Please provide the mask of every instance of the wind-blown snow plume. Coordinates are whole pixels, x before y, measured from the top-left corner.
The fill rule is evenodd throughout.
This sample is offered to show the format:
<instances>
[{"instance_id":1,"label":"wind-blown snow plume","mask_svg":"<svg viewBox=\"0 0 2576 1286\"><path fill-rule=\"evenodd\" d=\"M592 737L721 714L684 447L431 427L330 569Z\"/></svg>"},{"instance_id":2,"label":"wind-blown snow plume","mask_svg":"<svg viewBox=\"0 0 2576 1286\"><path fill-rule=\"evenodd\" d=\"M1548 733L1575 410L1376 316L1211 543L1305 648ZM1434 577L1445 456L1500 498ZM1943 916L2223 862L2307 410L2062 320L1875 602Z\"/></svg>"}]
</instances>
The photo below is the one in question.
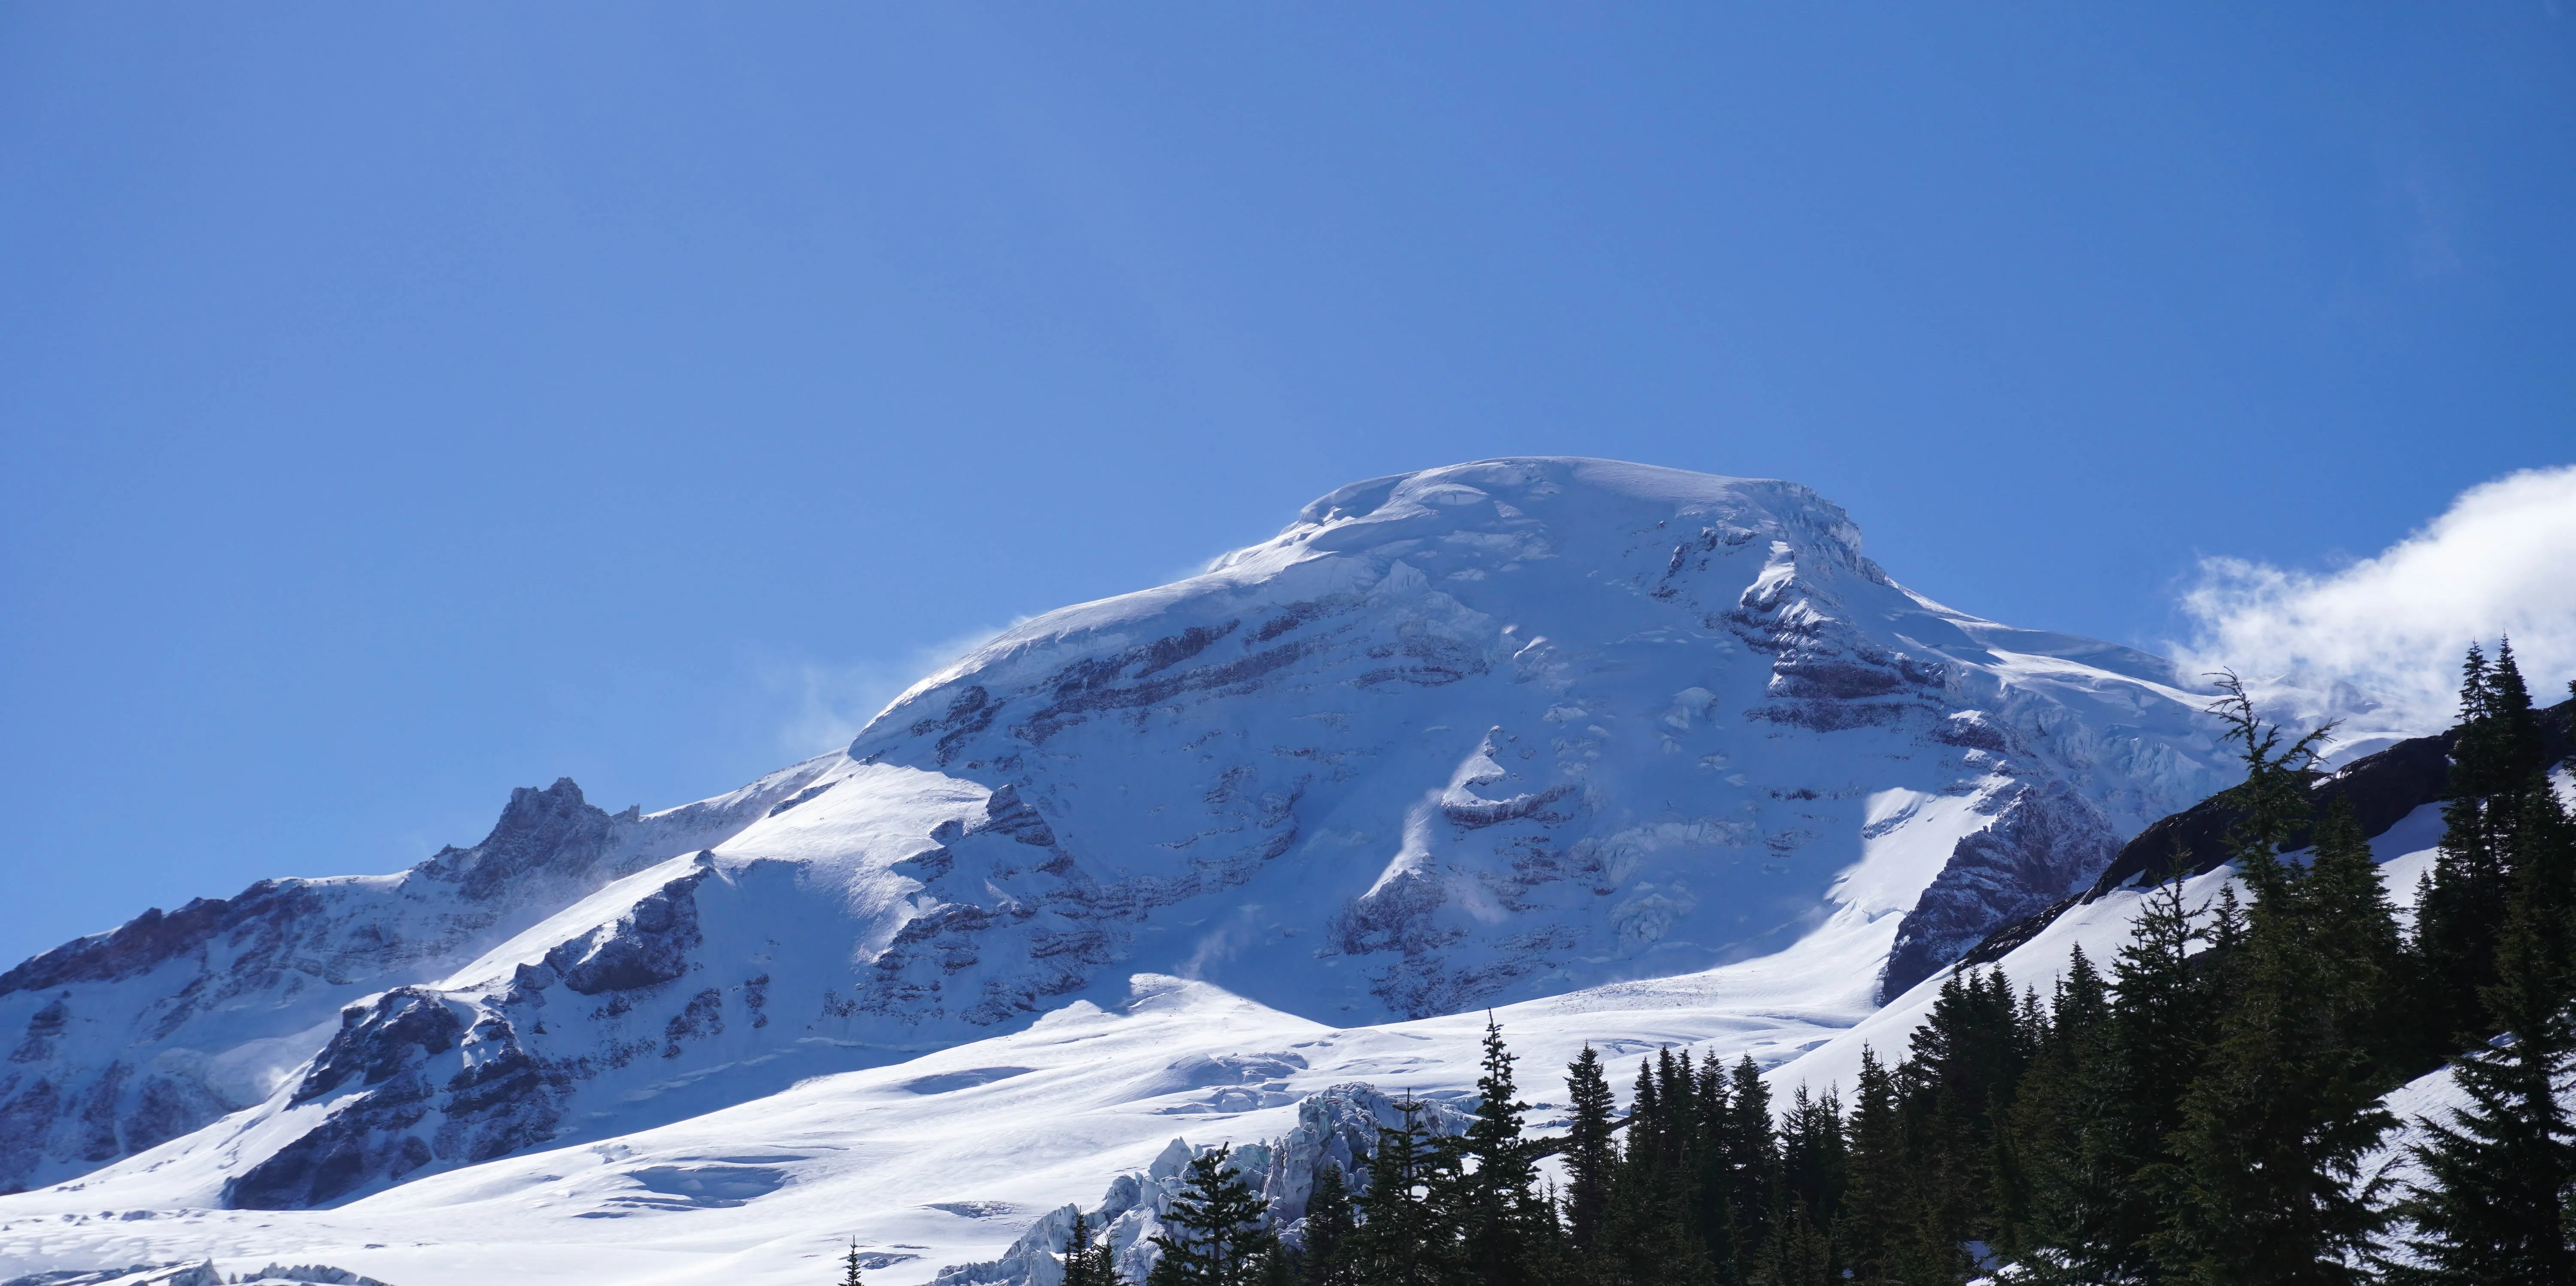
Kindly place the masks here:
<instances>
[{"instance_id":1,"label":"wind-blown snow plume","mask_svg":"<svg viewBox=\"0 0 2576 1286\"><path fill-rule=\"evenodd\" d=\"M871 657L840 664L806 661L763 665L757 679L781 704L792 708L778 734L780 747L789 754L807 755L848 743L868 721L927 674L937 674L999 635L1004 627L983 627L909 651L899 657Z\"/></svg>"},{"instance_id":2,"label":"wind-blown snow plume","mask_svg":"<svg viewBox=\"0 0 2576 1286\"><path fill-rule=\"evenodd\" d=\"M2224 556L2203 561L2201 581L2182 600L2197 626L2194 639L2174 646L2178 659L2191 669L2236 668L2287 717L2345 719L2337 757L2366 752L2395 739L2438 731L2455 717L2459 662L2468 643L2508 634L2537 696L2556 689L2576 673L2576 466L2518 472L2464 491L2443 515L2378 555L2322 576Z\"/></svg>"}]
</instances>

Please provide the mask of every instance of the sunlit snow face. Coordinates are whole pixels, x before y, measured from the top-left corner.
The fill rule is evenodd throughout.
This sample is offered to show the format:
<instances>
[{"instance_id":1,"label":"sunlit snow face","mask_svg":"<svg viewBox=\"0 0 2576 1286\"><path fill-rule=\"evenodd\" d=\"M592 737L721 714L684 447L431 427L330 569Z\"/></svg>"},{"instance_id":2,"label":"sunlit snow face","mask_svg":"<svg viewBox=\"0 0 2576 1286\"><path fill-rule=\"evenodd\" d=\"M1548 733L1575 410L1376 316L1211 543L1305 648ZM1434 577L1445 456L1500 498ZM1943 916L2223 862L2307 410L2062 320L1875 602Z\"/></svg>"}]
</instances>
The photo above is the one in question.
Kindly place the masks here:
<instances>
[{"instance_id":1,"label":"sunlit snow face","mask_svg":"<svg viewBox=\"0 0 2576 1286\"><path fill-rule=\"evenodd\" d=\"M1999 628L1909 595L1863 557L1848 518L1802 488L1595 462L1499 461L1357 484L1318 501L1280 535L1175 586L1051 613L1008 633L886 712L852 747L857 757L1011 786L1048 821L1071 868L1107 897L1154 899L1148 928L1119 931L1122 951L1323 1015L1422 1012L1619 976L1691 968L1787 944L1841 907L1868 918L1909 910L1966 834L1991 828L2034 774L2074 774L2071 866L2196 788L2201 740L2154 660L2097 643ZM1024 862L946 875L937 897L961 905L988 887L1035 906ZM1959 804L1872 817L1868 797L1892 787ZM928 975L925 964L906 974L914 997L993 984ZM1993 908L1959 908L1954 937Z\"/></svg>"}]
</instances>

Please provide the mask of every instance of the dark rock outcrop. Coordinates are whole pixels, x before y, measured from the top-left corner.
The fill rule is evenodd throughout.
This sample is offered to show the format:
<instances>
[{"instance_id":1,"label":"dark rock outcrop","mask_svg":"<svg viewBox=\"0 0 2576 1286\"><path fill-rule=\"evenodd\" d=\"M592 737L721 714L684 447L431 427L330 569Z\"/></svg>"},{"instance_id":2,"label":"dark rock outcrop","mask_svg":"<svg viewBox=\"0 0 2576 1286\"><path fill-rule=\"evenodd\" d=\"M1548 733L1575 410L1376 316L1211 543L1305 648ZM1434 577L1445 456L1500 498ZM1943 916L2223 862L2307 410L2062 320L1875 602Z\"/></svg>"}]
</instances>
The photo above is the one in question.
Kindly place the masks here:
<instances>
[{"instance_id":1,"label":"dark rock outcrop","mask_svg":"<svg viewBox=\"0 0 2576 1286\"><path fill-rule=\"evenodd\" d=\"M229 1208L300 1209L331 1204L439 1161L468 1164L492 1159L553 1137L576 1069L549 1066L525 1050L508 1018L433 991L406 986L344 1011L343 1025L300 1084L292 1100L299 1105L357 1089L315 1127L223 1185L222 1200Z\"/></svg>"},{"instance_id":2,"label":"dark rock outcrop","mask_svg":"<svg viewBox=\"0 0 2576 1286\"><path fill-rule=\"evenodd\" d=\"M2076 904L2093 902L2118 887L2207 873L2228 861L2227 834L2244 816L2222 793L2152 824L2126 844L2087 889L2044 906L1994 930L1956 960L1961 967L1992 963L2033 938L2059 915ZM2337 797L2350 801L2365 836L2376 838L2423 805L2448 799L2450 754L2458 729L2436 735L2405 740L2328 773L2313 773L2308 786L2313 809L2320 813ZM2576 698L2538 712L2546 759L2554 765L2576 755ZM2306 846L2310 830L2302 827L2288 842L2291 850Z\"/></svg>"},{"instance_id":3,"label":"dark rock outcrop","mask_svg":"<svg viewBox=\"0 0 2576 1286\"><path fill-rule=\"evenodd\" d=\"M585 995L639 989L676 979L687 970L687 951L701 942L693 890L706 874L702 871L672 881L636 903L627 914L549 950L544 961L570 990Z\"/></svg>"},{"instance_id":4,"label":"dark rock outcrop","mask_svg":"<svg viewBox=\"0 0 2576 1286\"><path fill-rule=\"evenodd\" d=\"M586 801L574 780L565 776L543 790L526 787L514 788L509 802L487 838L470 849L445 848L417 870L435 878L454 880L467 900L486 901L510 886L536 876L567 874L589 867L607 850L614 821L635 819L638 809L615 817Z\"/></svg>"},{"instance_id":5,"label":"dark rock outcrop","mask_svg":"<svg viewBox=\"0 0 2576 1286\"><path fill-rule=\"evenodd\" d=\"M1904 918L1881 979L1881 999L1898 995L1959 957L2001 921L2012 923L2053 902L2112 857L2117 839L2100 810L2058 781L2039 786L2022 786L1997 802L2000 814L1995 823L1959 840L1948 863Z\"/></svg>"},{"instance_id":6,"label":"dark rock outcrop","mask_svg":"<svg viewBox=\"0 0 2576 1286\"><path fill-rule=\"evenodd\" d=\"M438 992L404 986L377 997L371 1005L354 1006L343 1012L341 1029L318 1056L290 1101L301 1104L334 1092L354 1076L365 1086L377 1086L430 1057L456 1047L465 1030L465 1021Z\"/></svg>"},{"instance_id":7,"label":"dark rock outcrop","mask_svg":"<svg viewBox=\"0 0 2576 1286\"><path fill-rule=\"evenodd\" d=\"M20 991L39 991L79 982L115 982L137 977L177 958L202 955L208 943L219 938L277 943L295 935L301 919L318 909L318 901L304 882L260 880L231 899L194 899L171 913L153 907L112 931L75 940L31 958L0 976L0 997Z\"/></svg>"}]
</instances>

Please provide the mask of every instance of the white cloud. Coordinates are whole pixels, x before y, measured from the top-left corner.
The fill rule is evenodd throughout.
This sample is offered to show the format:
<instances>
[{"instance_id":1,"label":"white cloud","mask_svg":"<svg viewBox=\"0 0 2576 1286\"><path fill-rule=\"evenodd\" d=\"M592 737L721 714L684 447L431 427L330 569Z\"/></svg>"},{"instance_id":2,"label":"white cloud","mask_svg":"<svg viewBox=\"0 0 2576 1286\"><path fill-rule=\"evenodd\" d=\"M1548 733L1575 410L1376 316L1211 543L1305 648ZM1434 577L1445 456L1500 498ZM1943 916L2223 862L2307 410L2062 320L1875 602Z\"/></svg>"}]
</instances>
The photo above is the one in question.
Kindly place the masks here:
<instances>
[{"instance_id":1,"label":"white cloud","mask_svg":"<svg viewBox=\"0 0 2576 1286\"><path fill-rule=\"evenodd\" d=\"M2466 490L2443 515L2380 554L2330 573L2313 574L2232 558L2208 558L2182 605L2194 622L2194 637L2173 647L2178 660L2195 671L2234 667L2283 721L2343 717L2340 757L2449 726L2456 714L2460 662L2468 643L2508 634L2539 705L2565 699L2567 681L2576 675L2576 466L2519 472Z\"/></svg>"}]
</instances>

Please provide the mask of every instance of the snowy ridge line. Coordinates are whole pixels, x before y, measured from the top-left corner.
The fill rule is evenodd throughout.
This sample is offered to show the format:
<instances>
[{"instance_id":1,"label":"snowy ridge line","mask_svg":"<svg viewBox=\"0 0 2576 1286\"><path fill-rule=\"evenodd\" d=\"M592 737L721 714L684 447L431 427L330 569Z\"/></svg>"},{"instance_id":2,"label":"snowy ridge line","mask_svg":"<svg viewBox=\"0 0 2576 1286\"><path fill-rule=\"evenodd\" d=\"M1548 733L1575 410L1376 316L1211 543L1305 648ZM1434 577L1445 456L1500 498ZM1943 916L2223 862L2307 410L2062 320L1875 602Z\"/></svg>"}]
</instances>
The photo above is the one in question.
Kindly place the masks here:
<instances>
[{"instance_id":1,"label":"snowy ridge line","mask_svg":"<svg viewBox=\"0 0 2576 1286\"><path fill-rule=\"evenodd\" d=\"M639 869L735 834L828 765L829 757L791 766L726 795L648 815L633 807L615 816L586 802L571 780L515 791L488 836L469 850L451 847L396 875L260 881L232 899L199 899L172 913L148 912L116 930L75 940L0 974L0 1030L21 1033L0 1072L0 1191L77 1175L275 1098L322 1048L345 1007L399 987L429 984Z\"/></svg>"}]
</instances>

